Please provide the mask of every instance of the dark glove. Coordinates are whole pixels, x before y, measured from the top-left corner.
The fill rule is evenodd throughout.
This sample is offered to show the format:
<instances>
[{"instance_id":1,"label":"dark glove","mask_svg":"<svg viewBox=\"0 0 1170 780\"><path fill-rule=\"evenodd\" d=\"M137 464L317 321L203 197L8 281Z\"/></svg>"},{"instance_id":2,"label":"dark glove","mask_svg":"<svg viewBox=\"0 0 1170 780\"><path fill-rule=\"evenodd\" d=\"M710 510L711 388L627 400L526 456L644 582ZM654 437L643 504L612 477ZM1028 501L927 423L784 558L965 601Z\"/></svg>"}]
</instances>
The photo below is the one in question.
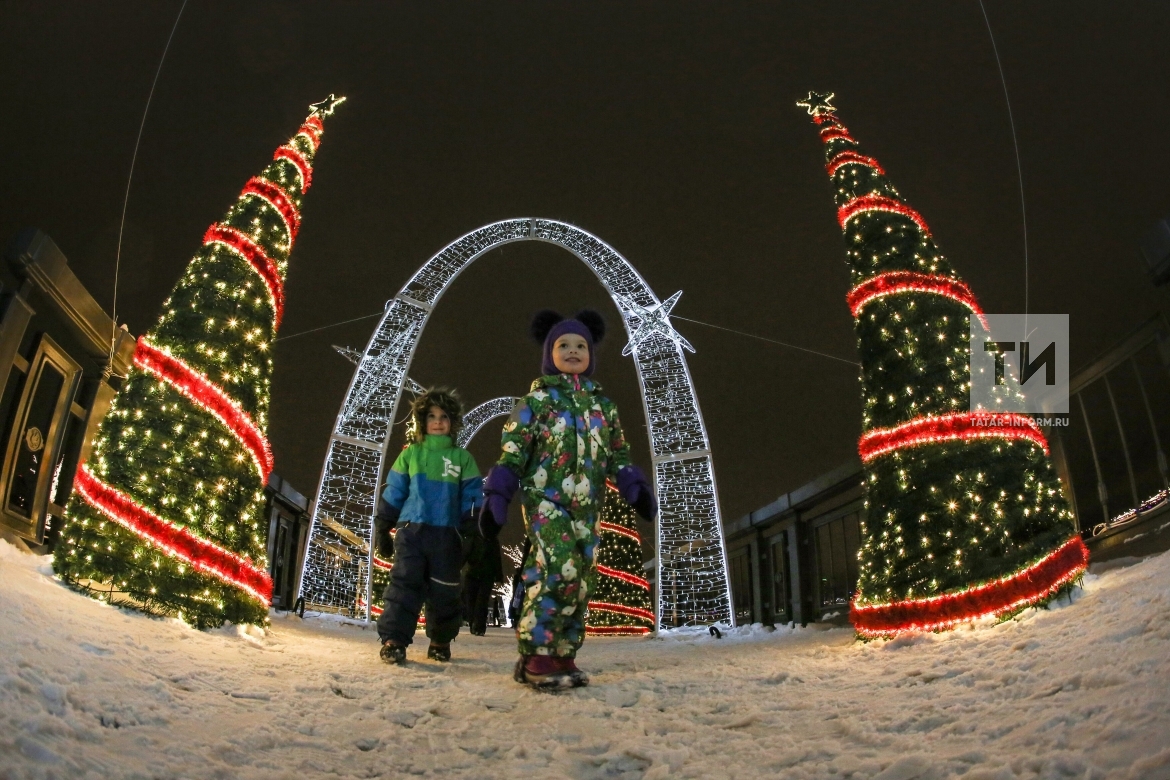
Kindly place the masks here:
<instances>
[{"instance_id":1,"label":"dark glove","mask_svg":"<svg viewBox=\"0 0 1170 780\"><path fill-rule=\"evenodd\" d=\"M624 500L633 507L638 514L648 521L654 521L658 512L658 504L649 483L644 474L637 466L629 465L618 471L616 482L619 492Z\"/></svg>"},{"instance_id":2,"label":"dark glove","mask_svg":"<svg viewBox=\"0 0 1170 780\"><path fill-rule=\"evenodd\" d=\"M385 560L392 559L394 552L393 538L391 531L397 524L401 510L393 507L384 498L378 497L378 510L375 517L374 532L375 551L379 557Z\"/></svg>"},{"instance_id":3,"label":"dark glove","mask_svg":"<svg viewBox=\"0 0 1170 780\"><path fill-rule=\"evenodd\" d=\"M463 558L465 562L469 562L471 556L475 546L475 538L479 535L478 526L478 519L473 512L469 512L460 518L459 533L461 538L462 546Z\"/></svg>"},{"instance_id":4,"label":"dark glove","mask_svg":"<svg viewBox=\"0 0 1170 780\"><path fill-rule=\"evenodd\" d=\"M500 531L500 526L495 521L494 517L488 508L486 502L478 520L478 530L480 535L486 540L493 540L497 539ZM506 503L503 510L506 511Z\"/></svg>"},{"instance_id":5,"label":"dark glove","mask_svg":"<svg viewBox=\"0 0 1170 780\"><path fill-rule=\"evenodd\" d=\"M504 466L497 465L492 468L483 483L484 503L479 516L479 531L485 539L497 538L500 528L506 523L508 506L519 485L519 479L512 470Z\"/></svg>"}]
</instances>

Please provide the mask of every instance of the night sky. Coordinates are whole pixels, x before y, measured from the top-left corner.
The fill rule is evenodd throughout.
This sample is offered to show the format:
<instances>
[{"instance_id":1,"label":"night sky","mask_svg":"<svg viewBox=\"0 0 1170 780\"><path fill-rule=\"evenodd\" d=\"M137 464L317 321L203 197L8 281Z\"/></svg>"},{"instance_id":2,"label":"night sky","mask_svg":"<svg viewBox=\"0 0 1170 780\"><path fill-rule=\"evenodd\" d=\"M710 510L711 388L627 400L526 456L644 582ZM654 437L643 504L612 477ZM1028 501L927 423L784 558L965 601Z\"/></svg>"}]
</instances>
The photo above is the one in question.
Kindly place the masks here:
<instances>
[{"instance_id":1,"label":"night sky","mask_svg":"<svg viewBox=\"0 0 1170 780\"><path fill-rule=\"evenodd\" d=\"M350 98L328 122L291 265L282 336L379 311L424 261L462 234L501 218L542 217L565 220L601 237L633 263L662 299L682 289L677 315L855 359L844 252L816 130L793 102L812 89L835 92L841 118L918 211L988 312L1020 312L1025 304L1024 238L1015 153L999 72L978 2L802 3L621 2L471 3L213 2L190 0L175 35L145 127L127 216L117 313L135 334L145 332L209 226L297 127L309 104L333 92ZM1028 218L1030 311L1071 314L1073 372L1142 323L1169 299L1147 280L1137 243L1157 219L1170 214L1170 156L1162 146L1170 124L1170 4L988 0L1018 132ZM146 96L180 2L0 3L0 90L7 107L0 158L0 242L27 226L38 226L55 240L86 287L109 311L117 236L126 179ZM688 358L711 440L724 518L734 519L853 457L861 420L857 371L851 365L676 319L698 353ZM460 277L440 303L425 332L410 374L419 381L457 386L469 406L497 395L522 395L539 371L539 350L526 336L529 317L539 308L598 308L611 325L596 375L620 408L639 463L650 463L633 362L619 354L625 341L617 311L587 267L562 249L529 241L490 252ZM279 473L307 495L315 491L331 427L353 370L329 345L365 346L376 319L278 341L270 433ZM485 471L498 447L498 420L471 447Z\"/></svg>"}]
</instances>

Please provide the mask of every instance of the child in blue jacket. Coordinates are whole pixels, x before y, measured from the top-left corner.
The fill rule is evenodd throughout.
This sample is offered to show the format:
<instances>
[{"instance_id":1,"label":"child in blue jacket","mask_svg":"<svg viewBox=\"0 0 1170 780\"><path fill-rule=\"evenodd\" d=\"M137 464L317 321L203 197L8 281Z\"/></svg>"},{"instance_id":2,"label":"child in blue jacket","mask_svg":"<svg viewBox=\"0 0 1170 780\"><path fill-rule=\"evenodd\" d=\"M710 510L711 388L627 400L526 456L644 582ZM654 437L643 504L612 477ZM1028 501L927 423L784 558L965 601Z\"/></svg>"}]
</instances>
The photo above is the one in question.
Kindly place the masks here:
<instances>
[{"instance_id":1,"label":"child in blue jacket","mask_svg":"<svg viewBox=\"0 0 1170 780\"><path fill-rule=\"evenodd\" d=\"M412 403L413 424L407 434L413 440L398 457L390 472L375 521L375 541L380 557L388 558L396 553L377 628L382 644L380 658L391 664L405 664L406 648L412 642L422 606L426 604L426 632L430 640L427 657L444 662L450 660L450 643L458 634L462 620L461 586L460 581L463 556L461 529L475 529L475 509L482 504L482 479L471 453L455 445L452 438L461 425L461 404L454 392L441 388L426 391Z\"/></svg>"}]
</instances>

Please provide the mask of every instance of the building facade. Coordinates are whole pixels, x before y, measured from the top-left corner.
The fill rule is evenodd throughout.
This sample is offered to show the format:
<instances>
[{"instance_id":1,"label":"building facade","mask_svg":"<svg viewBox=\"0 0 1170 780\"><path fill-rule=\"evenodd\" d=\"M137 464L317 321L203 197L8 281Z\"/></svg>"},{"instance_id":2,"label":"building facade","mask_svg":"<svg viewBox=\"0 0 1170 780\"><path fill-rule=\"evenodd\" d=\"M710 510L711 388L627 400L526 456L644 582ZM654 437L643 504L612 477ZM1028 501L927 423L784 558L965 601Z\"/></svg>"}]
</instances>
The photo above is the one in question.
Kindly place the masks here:
<instances>
[{"instance_id":1,"label":"building facade","mask_svg":"<svg viewBox=\"0 0 1170 780\"><path fill-rule=\"evenodd\" d=\"M0 268L0 368L4 381L1 403L3 462L0 472L0 529L42 552L48 552L55 543L78 463L85 459L91 439L130 366L136 341L126 330L118 328L72 272L63 253L48 236L36 229L24 229L6 248Z\"/></svg>"},{"instance_id":2,"label":"building facade","mask_svg":"<svg viewBox=\"0 0 1170 780\"><path fill-rule=\"evenodd\" d=\"M289 610L295 606L306 545L308 541L311 514L309 500L276 473L270 473L265 489L265 515L268 519L268 539L267 554L269 562L269 572L273 580L272 606L276 609Z\"/></svg>"}]
</instances>

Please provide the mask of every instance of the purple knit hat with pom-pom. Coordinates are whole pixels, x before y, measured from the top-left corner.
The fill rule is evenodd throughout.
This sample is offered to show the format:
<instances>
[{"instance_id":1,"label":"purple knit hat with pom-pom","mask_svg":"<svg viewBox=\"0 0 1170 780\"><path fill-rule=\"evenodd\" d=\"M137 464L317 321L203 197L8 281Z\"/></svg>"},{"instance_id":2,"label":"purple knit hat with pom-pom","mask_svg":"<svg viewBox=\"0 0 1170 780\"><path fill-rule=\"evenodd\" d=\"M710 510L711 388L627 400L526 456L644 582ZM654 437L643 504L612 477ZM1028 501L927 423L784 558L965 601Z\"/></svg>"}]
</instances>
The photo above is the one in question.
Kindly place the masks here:
<instances>
[{"instance_id":1,"label":"purple knit hat with pom-pom","mask_svg":"<svg viewBox=\"0 0 1170 780\"><path fill-rule=\"evenodd\" d=\"M554 365L552 353L553 345L562 335L573 334L581 336L586 340L589 350L589 359L588 366L580 375L591 376L595 369L597 361L595 345L601 342L605 334L605 324L600 314L591 310L583 310L569 320L553 310L542 310L535 315L532 321L530 332L536 341L543 344L542 373L546 375L553 375L561 373Z\"/></svg>"}]
</instances>

